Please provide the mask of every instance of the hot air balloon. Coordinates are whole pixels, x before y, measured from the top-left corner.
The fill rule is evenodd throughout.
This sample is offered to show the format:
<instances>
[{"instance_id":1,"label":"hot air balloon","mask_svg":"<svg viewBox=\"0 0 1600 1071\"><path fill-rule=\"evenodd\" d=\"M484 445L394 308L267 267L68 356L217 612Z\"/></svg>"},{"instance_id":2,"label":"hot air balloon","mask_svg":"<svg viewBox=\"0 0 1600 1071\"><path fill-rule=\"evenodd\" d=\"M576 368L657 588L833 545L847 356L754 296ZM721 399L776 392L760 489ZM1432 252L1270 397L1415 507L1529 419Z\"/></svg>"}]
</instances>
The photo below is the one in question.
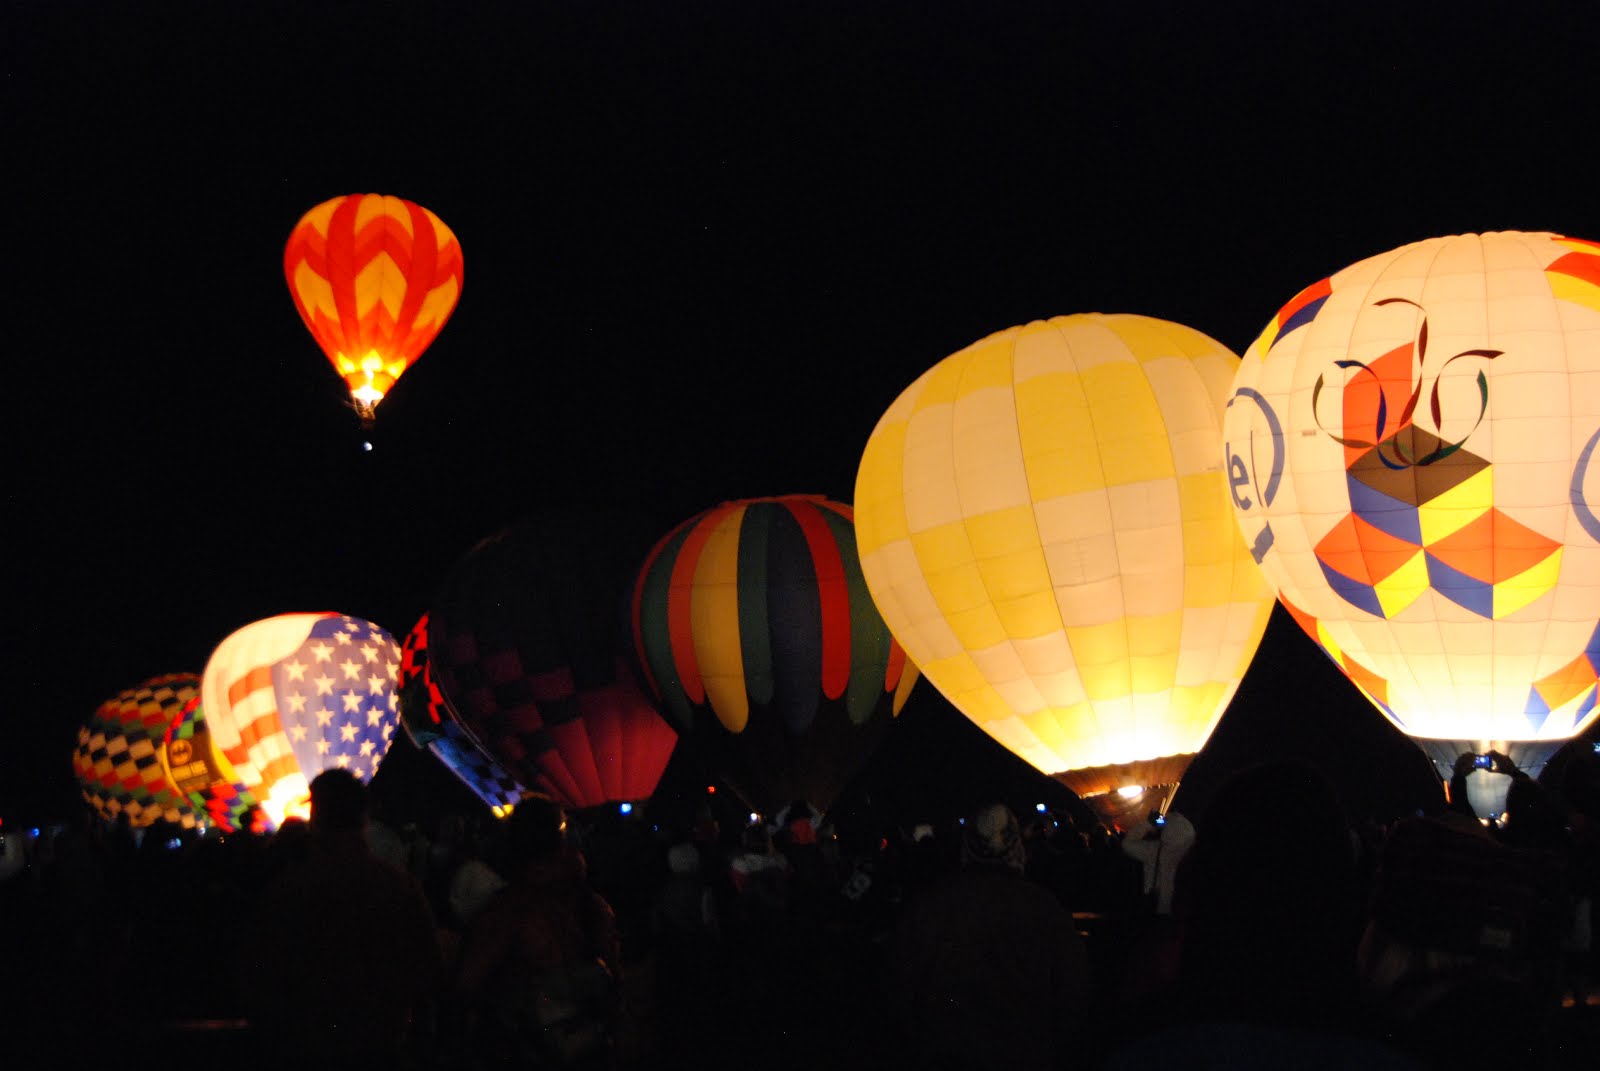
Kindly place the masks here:
<instances>
[{"instance_id":1,"label":"hot air balloon","mask_svg":"<svg viewBox=\"0 0 1600 1071\"><path fill-rule=\"evenodd\" d=\"M635 522L610 511L573 509L549 514L502 531L476 545L446 576L429 615L428 673L469 733L521 784L550 794L574 810L639 801L653 795L678 738L639 686L625 656L624 593L646 542L634 537Z\"/></svg>"},{"instance_id":2,"label":"hot air balloon","mask_svg":"<svg viewBox=\"0 0 1600 1071\"><path fill-rule=\"evenodd\" d=\"M727 502L698 514L661 538L646 558L633 589L632 627L638 659L664 710L724 779L757 810L770 816L792 801L804 800L824 812L869 757L906 701L918 675L872 605L860 572L851 507L819 496L793 495Z\"/></svg>"},{"instance_id":3,"label":"hot air balloon","mask_svg":"<svg viewBox=\"0 0 1600 1071\"><path fill-rule=\"evenodd\" d=\"M1590 501L1600 489L1589 468L1600 433L1600 244L1546 233L1505 232L1424 240L1360 262L1304 289L1280 310L1243 358L1224 424L1233 508L1243 535L1286 608L1367 698L1425 749L1446 779L1458 755L1499 750L1534 776L1560 743L1593 722L1600 665L1600 522Z\"/></svg>"},{"instance_id":4,"label":"hot air balloon","mask_svg":"<svg viewBox=\"0 0 1600 1071\"><path fill-rule=\"evenodd\" d=\"M200 679L192 674L169 674L154 677L102 703L86 726L80 728L73 756L74 773L84 797L104 819L126 815L133 828L145 827L160 819L193 829L204 817L204 811L197 815L188 798L168 777L163 757L167 728L179 717L185 704L199 695Z\"/></svg>"},{"instance_id":5,"label":"hot air balloon","mask_svg":"<svg viewBox=\"0 0 1600 1071\"><path fill-rule=\"evenodd\" d=\"M306 817L310 782L322 770L340 766L369 781L388 748L399 717L395 684L400 650L390 634L372 622L334 613L289 613L257 621L230 634L211 655L203 675L201 697L215 755L220 755L229 781L240 784L253 795L274 827L290 816Z\"/></svg>"},{"instance_id":6,"label":"hot air balloon","mask_svg":"<svg viewBox=\"0 0 1600 1071\"><path fill-rule=\"evenodd\" d=\"M856 518L863 573L884 619L922 671L961 712L1016 755L1065 784L1107 817L1169 804L1177 782L1222 715L1261 639L1273 600L1232 526L1220 457L1222 409L1239 358L1197 330L1144 316L1085 314L1035 322L996 333L948 357L918 378L886 411L866 444L856 482Z\"/></svg>"},{"instance_id":7,"label":"hot air balloon","mask_svg":"<svg viewBox=\"0 0 1600 1071\"><path fill-rule=\"evenodd\" d=\"M371 194L334 197L307 212L291 233L284 253L284 269L291 295L303 321L347 385L364 426L371 426L375 407L398 378L432 342L456 306L464 282L461 247L450 229L428 209L397 197Z\"/></svg>"},{"instance_id":8,"label":"hot air balloon","mask_svg":"<svg viewBox=\"0 0 1600 1071\"><path fill-rule=\"evenodd\" d=\"M211 745L210 733L201 705L197 677L195 693L187 699L176 718L167 727L160 755L162 765L170 782L186 799L197 815L225 832L234 832L248 825L247 815L257 803L253 794L235 779Z\"/></svg>"},{"instance_id":9,"label":"hot air balloon","mask_svg":"<svg viewBox=\"0 0 1600 1071\"><path fill-rule=\"evenodd\" d=\"M433 680L428 665L428 614L423 615L403 642L397 678L402 727L413 745L430 753L498 817L504 817L527 792L490 754L460 721Z\"/></svg>"}]
</instances>

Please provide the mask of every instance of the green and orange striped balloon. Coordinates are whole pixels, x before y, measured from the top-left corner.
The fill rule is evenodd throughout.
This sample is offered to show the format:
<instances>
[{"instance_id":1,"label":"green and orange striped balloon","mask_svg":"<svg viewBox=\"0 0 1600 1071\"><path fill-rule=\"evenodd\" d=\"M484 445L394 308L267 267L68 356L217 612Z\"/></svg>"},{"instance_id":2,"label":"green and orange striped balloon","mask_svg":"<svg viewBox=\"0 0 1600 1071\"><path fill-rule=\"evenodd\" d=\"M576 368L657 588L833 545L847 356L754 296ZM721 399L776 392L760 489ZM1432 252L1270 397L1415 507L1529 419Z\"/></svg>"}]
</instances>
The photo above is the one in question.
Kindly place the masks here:
<instances>
[{"instance_id":1,"label":"green and orange striped balloon","mask_svg":"<svg viewBox=\"0 0 1600 1071\"><path fill-rule=\"evenodd\" d=\"M646 681L682 734L749 803L768 814L799 798L825 810L878 744L918 677L874 606L860 571L851 507L822 497L794 495L723 503L679 525L651 549L634 585L631 621L636 652Z\"/></svg>"},{"instance_id":2,"label":"green and orange striped balloon","mask_svg":"<svg viewBox=\"0 0 1600 1071\"><path fill-rule=\"evenodd\" d=\"M453 232L429 209L397 197L370 194L335 197L308 211L292 231L284 253L284 269L291 295L304 323L346 383L365 423L394 382L430 345L456 306L464 281L462 250Z\"/></svg>"}]
</instances>

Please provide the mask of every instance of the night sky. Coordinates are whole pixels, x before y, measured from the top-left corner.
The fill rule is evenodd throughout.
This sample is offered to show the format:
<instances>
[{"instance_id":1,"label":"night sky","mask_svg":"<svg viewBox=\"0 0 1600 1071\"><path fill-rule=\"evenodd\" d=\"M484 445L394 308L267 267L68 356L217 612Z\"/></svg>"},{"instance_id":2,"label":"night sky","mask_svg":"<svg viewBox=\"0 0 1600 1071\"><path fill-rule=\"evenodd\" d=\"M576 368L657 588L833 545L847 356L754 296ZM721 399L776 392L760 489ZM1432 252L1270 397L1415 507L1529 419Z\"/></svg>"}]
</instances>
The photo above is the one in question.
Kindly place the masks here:
<instances>
[{"instance_id":1,"label":"night sky","mask_svg":"<svg viewBox=\"0 0 1600 1071\"><path fill-rule=\"evenodd\" d=\"M434 3L5 0L3 111L7 203L7 723L0 751L0 814L63 815L73 799L69 759L74 731L102 700L155 673L200 670L214 644L241 624L282 611L330 609L366 617L403 636L455 559L497 527L560 505L622 503L669 526L723 499L800 492L850 500L860 451L882 410L925 368L988 333L1032 319L1084 311L1141 313L1189 324L1240 352L1299 288L1361 258L1432 235L1517 228L1600 237L1600 203L1591 156L1600 23L1589 4L1141 4L618 0ZM282 246L301 213L332 195L394 193L432 208L461 239L467 274L462 300L437 341L383 403L369 454L338 378L299 320L282 277ZM1276 755L1306 756L1332 775L1355 814L1425 805L1438 795L1418 751L1381 719L1280 611L1236 701L1183 789L1193 807L1233 768ZM868 775L911 807L1043 793L1049 785L965 723L926 684Z\"/></svg>"}]
</instances>

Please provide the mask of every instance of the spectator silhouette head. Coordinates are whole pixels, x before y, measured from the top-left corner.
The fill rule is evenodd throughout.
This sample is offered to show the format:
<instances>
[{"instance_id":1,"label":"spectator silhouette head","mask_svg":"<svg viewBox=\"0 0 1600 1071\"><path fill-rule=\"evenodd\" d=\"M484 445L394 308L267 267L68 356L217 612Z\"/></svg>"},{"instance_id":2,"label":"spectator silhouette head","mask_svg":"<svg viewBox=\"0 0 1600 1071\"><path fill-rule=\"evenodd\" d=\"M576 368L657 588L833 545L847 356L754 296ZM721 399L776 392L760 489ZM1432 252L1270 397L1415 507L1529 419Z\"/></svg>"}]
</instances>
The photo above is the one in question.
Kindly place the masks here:
<instances>
[{"instance_id":1,"label":"spectator silhouette head","mask_svg":"<svg viewBox=\"0 0 1600 1071\"><path fill-rule=\"evenodd\" d=\"M367 790L361 781L346 769L332 768L319 773L310 783L311 812L311 825L314 832L331 834L344 833L359 833L364 830L368 816Z\"/></svg>"},{"instance_id":2,"label":"spectator silhouette head","mask_svg":"<svg viewBox=\"0 0 1600 1071\"><path fill-rule=\"evenodd\" d=\"M1005 804L995 803L981 808L963 826L962 850L962 865L969 868L1004 869L1021 874L1025 868L1026 857L1020 825L1014 813Z\"/></svg>"},{"instance_id":3,"label":"spectator silhouette head","mask_svg":"<svg viewBox=\"0 0 1600 1071\"><path fill-rule=\"evenodd\" d=\"M1513 781L1508 790L1506 802L1507 823L1503 834L1507 841L1521 847L1560 851L1563 846L1568 817L1564 810L1541 783L1531 778L1521 777Z\"/></svg>"},{"instance_id":4,"label":"spectator silhouette head","mask_svg":"<svg viewBox=\"0 0 1600 1071\"><path fill-rule=\"evenodd\" d=\"M562 805L550 796L536 793L527 796L517 803L507 823L506 835L509 852L517 862L526 862L549 859L561 855L566 846L567 816Z\"/></svg>"},{"instance_id":5,"label":"spectator silhouette head","mask_svg":"<svg viewBox=\"0 0 1600 1071\"><path fill-rule=\"evenodd\" d=\"M669 869L672 875L679 877L698 877L701 867L699 853L691 842L679 842L670 847L667 854Z\"/></svg>"}]
</instances>

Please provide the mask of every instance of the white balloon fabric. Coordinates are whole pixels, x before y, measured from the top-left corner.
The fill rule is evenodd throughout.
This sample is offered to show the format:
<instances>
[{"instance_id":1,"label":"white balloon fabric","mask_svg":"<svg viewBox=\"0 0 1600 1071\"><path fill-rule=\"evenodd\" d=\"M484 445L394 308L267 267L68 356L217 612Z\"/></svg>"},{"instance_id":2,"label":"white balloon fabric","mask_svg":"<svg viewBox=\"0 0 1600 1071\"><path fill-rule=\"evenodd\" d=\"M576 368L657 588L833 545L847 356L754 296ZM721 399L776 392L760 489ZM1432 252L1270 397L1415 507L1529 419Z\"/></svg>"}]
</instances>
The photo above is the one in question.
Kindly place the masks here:
<instances>
[{"instance_id":1,"label":"white balloon fabric","mask_svg":"<svg viewBox=\"0 0 1600 1071\"><path fill-rule=\"evenodd\" d=\"M1430 239L1369 258L1307 288L1285 305L1243 357L1224 424L1233 508L1245 540L1288 611L1390 721L1422 743L1447 778L1452 755L1497 747L1533 774L1557 745L1594 721L1600 664L1600 475L1590 475L1600 431L1600 244L1548 233L1505 232Z\"/></svg>"},{"instance_id":2,"label":"white balloon fabric","mask_svg":"<svg viewBox=\"0 0 1600 1071\"><path fill-rule=\"evenodd\" d=\"M400 648L388 632L369 621L332 613L292 613L254 622L226 637L209 659L202 680L202 701L211 730L212 743L276 827L288 816L305 816L310 780L326 768L341 767L369 781L387 751L399 718L396 682Z\"/></svg>"}]
</instances>

